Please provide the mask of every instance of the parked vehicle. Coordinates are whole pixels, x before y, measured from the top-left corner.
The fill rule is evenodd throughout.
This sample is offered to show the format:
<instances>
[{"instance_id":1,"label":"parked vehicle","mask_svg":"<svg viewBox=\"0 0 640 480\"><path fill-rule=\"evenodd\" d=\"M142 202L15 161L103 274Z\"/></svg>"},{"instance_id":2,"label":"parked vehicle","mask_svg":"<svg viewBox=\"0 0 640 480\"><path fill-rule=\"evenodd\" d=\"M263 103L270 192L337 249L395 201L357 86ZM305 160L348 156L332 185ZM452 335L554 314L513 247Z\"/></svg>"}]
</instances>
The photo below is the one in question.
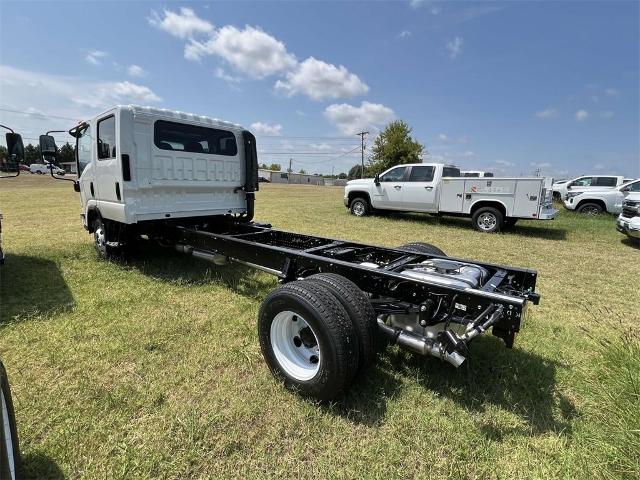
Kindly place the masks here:
<instances>
[{"instance_id":1,"label":"parked vehicle","mask_svg":"<svg viewBox=\"0 0 640 480\"><path fill-rule=\"evenodd\" d=\"M413 243L393 249L277 230L268 225L252 222L258 179L258 163L255 136L238 125L200 116L136 106L116 106L71 129L70 133L75 137L79 177L73 188L79 192L84 226L93 235L95 250L101 259L121 252L144 236L162 245L218 264L239 263L277 276L284 284L269 294L261 305L258 321L258 336L265 361L276 377L282 379L287 387L307 396L327 401L345 391L356 375L374 361L378 335L422 355L433 355L458 367L465 360L469 341L490 330L510 347L523 322L527 302L539 303L535 271L448 257L434 245ZM52 136L41 142L43 152L56 149Z\"/></svg>"},{"instance_id":2,"label":"parked vehicle","mask_svg":"<svg viewBox=\"0 0 640 480\"><path fill-rule=\"evenodd\" d=\"M597 215L603 213L617 214L621 212L624 198L633 192L640 192L640 179L620 185L612 189L607 190L569 191L563 203L568 210L574 210L587 215Z\"/></svg>"},{"instance_id":3,"label":"parked vehicle","mask_svg":"<svg viewBox=\"0 0 640 480\"><path fill-rule=\"evenodd\" d=\"M552 207L551 186L551 179L539 178L499 178L485 179L460 177L460 171L454 166L437 163L421 163L395 166L372 179L362 179L349 181L344 191L344 203L354 216L363 216L376 210L392 210L410 212L424 212L434 214L471 217L473 227L482 232L496 232L505 226L513 226L519 218L534 220L552 220L558 212Z\"/></svg>"},{"instance_id":4,"label":"parked vehicle","mask_svg":"<svg viewBox=\"0 0 640 480\"><path fill-rule=\"evenodd\" d=\"M617 230L640 243L640 193L635 192L630 194L629 194L623 203L622 211L618 217L617 222Z\"/></svg>"},{"instance_id":5,"label":"parked vehicle","mask_svg":"<svg viewBox=\"0 0 640 480\"><path fill-rule=\"evenodd\" d=\"M21 171L30 172L30 165L20 164L19 169Z\"/></svg>"},{"instance_id":6,"label":"parked vehicle","mask_svg":"<svg viewBox=\"0 0 640 480\"><path fill-rule=\"evenodd\" d=\"M261 183L270 183L270 180L263 176L259 176L258 178L258 182Z\"/></svg>"},{"instance_id":7,"label":"parked vehicle","mask_svg":"<svg viewBox=\"0 0 640 480\"><path fill-rule=\"evenodd\" d=\"M494 177L494 174L490 172L480 171L461 171L460 173L462 177L477 177L481 178L488 177Z\"/></svg>"},{"instance_id":8,"label":"parked vehicle","mask_svg":"<svg viewBox=\"0 0 640 480\"><path fill-rule=\"evenodd\" d=\"M634 179L627 179L622 176L606 175L594 175L592 176L581 176L563 183L559 182L555 182L553 186L554 195L559 200L563 200L566 198L566 194L570 191L600 190L611 189L633 180Z\"/></svg>"},{"instance_id":9,"label":"parked vehicle","mask_svg":"<svg viewBox=\"0 0 640 480\"><path fill-rule=\"evenodd\" d=\"M50 164L31 164L29 169L32 174L49 174L51 170L55 175L59 175L64 176L66 172L65 170L49 163Z\"/></svg>"}]
</instances>

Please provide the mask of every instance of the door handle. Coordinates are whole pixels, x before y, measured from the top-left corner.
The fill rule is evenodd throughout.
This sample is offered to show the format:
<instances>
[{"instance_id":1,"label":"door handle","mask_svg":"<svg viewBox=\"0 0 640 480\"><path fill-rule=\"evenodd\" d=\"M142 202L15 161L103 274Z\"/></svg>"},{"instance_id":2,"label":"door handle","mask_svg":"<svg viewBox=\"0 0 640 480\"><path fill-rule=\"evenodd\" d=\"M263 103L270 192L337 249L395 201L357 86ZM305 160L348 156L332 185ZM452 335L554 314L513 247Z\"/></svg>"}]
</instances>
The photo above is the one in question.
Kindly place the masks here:
<instances>
[{"instance_id":1,"label":"door handle","mask_svg":"<svg viewBox=\"0 0 640 480\"><path fill-rule=\"evenodd\" d=\"M433 190L433 187L431 186L425 186L424 188L429 191Z\"/></svg>"},{"instance_id":2,"label":"door handle","mask_svg":"<svg viewBox=\"0 0 640 480\"><path fill-rule=\"evenodd\" d=\"M400 185L398 185L394 186L395 189L398 190L402 188Z\"/></svg>"},{"instance_id":3,"label":"door handle","mask_svg":"<svg viewBox=\"0 0 640 480\"><path fill-rule=\"evenodd\" d=\"M456 195L458 198L462 198L462 193L461 195L460 193Z\"/></svg>"}]
</instances>

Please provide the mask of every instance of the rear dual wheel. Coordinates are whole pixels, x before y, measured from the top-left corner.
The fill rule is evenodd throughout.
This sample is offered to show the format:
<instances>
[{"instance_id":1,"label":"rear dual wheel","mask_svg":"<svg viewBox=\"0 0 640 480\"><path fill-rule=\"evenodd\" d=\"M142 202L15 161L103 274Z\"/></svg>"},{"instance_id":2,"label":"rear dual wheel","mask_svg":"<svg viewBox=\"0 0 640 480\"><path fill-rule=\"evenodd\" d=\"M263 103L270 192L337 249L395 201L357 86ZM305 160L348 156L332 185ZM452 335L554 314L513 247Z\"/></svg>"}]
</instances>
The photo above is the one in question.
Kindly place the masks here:
<instances>
[{"instance_id":1,"label":"rear dual wheel","mask_svg":"<svg viewBox=\"0 0 640 480\"><path fill-rule=\"evenodd\" d=\"M286 387L302 395L325 401L331 400L345 391L358 372L372 362L374 355L374 338L377 326L375 314L365 294L346 278L331 274L318 274L303 280L288 283L271 292L262 303L258 319L258 332L262 352L267 364L274 375L283 381Z\"/></svg>"}]
</instances>

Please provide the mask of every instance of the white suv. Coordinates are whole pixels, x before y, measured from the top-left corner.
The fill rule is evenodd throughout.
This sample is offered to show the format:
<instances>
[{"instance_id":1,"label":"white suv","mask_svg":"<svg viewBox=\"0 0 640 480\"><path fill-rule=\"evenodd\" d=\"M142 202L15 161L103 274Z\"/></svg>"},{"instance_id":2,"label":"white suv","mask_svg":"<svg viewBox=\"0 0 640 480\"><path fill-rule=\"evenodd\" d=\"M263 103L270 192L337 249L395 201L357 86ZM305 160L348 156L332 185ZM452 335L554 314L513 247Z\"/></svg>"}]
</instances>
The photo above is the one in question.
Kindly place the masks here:
<instances>
[{"instance_id":1,"label":"white suv","mask_svg":"<svg viewBox=\"0 0 640 480\"><path fill-rule=\"evenodd\" d=\"M557 182L553 184L554 197L564 200L568 192L571 191L602 190L611 189L633 180L634 179L626 179L622 176L604 175L592 175L588 176L581 176L569 181L563 183Z\"/></svg>"},{"instance_id":2,"label":"white suv","mask_svg":"<svg viewBox=\"0 0 640 480\"><path fill-rule=\"evenodd\" d=\"M619 214L622 210L623 201L631 194L640 192L640 178L609 190L569 191L566 195L564 202L564 206L569 210L574 210L583 214L592 215L596 215L604 212L614 214Z\"/></svg>"},{"instance_id":3,"label":"white suv","mask_svg":"<svg viewBox=\"0 0 640 480\"><path fill-rule=\"evenodd\" d=\"M640 243L640 193L632 193L624 200L622 212L617 219L617 230Z\"/></svg>"},{"instance_id":4,"label":"white suv","mask_svg":"<svg viewBox=\"0 0 640 480\"><path fill-rule=\"evenodd\" d=\"M31 174L49 174L50 169L56 175L64 175L66 171L62 169L51 164L31 164L29 168Z\"/></svg>"}]
</instances>

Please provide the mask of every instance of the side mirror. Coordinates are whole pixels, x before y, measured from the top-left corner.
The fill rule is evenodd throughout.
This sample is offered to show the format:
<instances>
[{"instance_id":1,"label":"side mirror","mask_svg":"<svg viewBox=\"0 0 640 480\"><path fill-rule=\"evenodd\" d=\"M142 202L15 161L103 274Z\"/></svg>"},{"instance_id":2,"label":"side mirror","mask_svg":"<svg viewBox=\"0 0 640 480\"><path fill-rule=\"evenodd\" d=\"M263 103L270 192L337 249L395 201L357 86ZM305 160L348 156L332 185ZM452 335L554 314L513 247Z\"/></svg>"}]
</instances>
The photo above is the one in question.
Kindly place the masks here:
<instances>
[{"instance_id":1,"label":"side mirror","mask_svg":"<svg viewBox=\"0 0 640 480\"><path fill-rule=\"evenodd\" d=\"M572 184L570 183L568 184L567 185L567 190L570 190L572 188Z\"/></svg>"},{"instance_id":2,"label":"side mirror","mask_svg":"<svg viewBox=\"0 0 640 480\"><path fill-rule=\"evenodd\" d=\"M12 161L17 162L22 162L24 159L24 147L22 139L20 134L12 133L6 133L6 143L9 157Z\"/></svg>"},{"instance_id":3,"label":"side mirror","mask_svg":"<svg viewBox=\"0 0 640 480\"><path fill-rule=\"evenodd\" d=\"M40 135L39 140L39 145L40 149L41 157L45 164L48 163L52 164L57 165L57 159L58 149L53 136L49 135Z\"/></svg>"},{"instance_id":4,"label":"side mirror","mask_svg":"<svg viewBox=\"0 0 640 480\"><path fill-rule=\"evenodd\" d=\"M631 187L629 186L627 186L621 189L622 192L627 192L631 191Z\"/></svg>"},{"instance_id":5,"label":"side mirror","mask_svg":"<svg viewBox=\"0 0 640 480\"><path fill-rule=\"evenodd\" d=\"M374 178L374 184L377 186L381 185L380 184L380 179L379 174L376 174Z\"/></svg>"}]
</instances>

